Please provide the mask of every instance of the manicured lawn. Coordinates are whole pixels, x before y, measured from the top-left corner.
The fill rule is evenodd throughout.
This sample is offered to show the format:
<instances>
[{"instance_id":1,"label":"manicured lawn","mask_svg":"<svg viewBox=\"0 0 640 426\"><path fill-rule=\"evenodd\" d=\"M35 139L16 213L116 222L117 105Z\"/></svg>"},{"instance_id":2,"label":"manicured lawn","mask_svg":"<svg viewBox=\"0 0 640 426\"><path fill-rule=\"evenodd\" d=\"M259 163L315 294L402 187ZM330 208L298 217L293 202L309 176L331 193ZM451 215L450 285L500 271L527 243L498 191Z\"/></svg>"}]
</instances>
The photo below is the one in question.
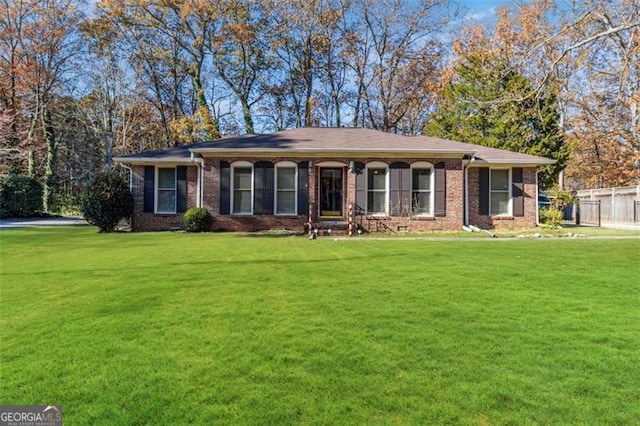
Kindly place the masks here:
<instances>
[{"instance_id":1,"label":"manicured lawn","mask_svg":"<svg viewBox=\"0 0 640 426\"><path fill-rule=\"evenodd\" d=\"M251 237L227 234L188 234L166 233L99 235L92 227L0 230L0 404L62 404L66 425L109 424L498 424L637 424L640 416L640 240L548 239L449 241L334 241L330 238L312 241L299 237Z\"/></svg>"}]
</instances>

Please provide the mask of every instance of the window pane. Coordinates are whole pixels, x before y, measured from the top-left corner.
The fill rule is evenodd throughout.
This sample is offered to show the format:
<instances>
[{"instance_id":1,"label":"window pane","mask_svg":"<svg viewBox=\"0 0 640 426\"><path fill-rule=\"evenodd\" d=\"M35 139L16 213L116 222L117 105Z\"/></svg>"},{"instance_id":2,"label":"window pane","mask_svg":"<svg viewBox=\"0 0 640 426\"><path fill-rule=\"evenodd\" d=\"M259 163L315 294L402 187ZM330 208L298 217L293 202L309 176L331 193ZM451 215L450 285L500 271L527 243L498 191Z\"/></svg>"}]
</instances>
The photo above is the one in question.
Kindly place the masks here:
<instances>
[{"instance_id":1,"label":"window pane","mask_svg":"<svg viewBox=\"0 0 640 426\"><path fill-rule=\"evenodd\" d=\"M507 192L491 192L491 215L505 215L509 213L508 209L509 205L509 196Z\"/></svg>"},{"instance_id":2,"label":"window pane","mask_svg":"<svg viewBox=\"0 0 640 426\"><path fill-rule=\"evenodd\" d=\"M158 190L157 211L161 213L175 213L175 201L176 203L175 194L175 190Z\"/></svg>"},{"instance_id":3,"label":"window pane","mask_svg":"<svg viewBox=\"0 0 640 426\"><path fill-rule=\"evenodd\" d=\"M491 190L508 190L509 176L509 170L491 170Z\"/></svg>"},{"instance_id":4,"label":"window pane","mask_svg":"<svg viewBox=\"0 0 640 426\"><path fill-rule=\"evenodd\" d=\"M234 168L234 189L238 189L251 190L251 176L252 178L251 168Z\"/></svg>"},{"instance_id":5,"label":"window pane","mask_svg":"<svg viewBox=\"0 0 640 426\"><path fill-rule=\"evenodd\" d=\"M290 189L295 190L295 176L296 172L295 168L289 167L278 167L277 170L277 181L278 189Z\"/></svg>"},{"instance_id":6,"label":"window pane","mask_svg":"<svg viewBox=\"0 0 640 426\"><path fill-rule=\"evenodd\" d=\"M251 213L251 190L234 190L234 209L233 213Z\"/></svg>"},{"instance_id":7,"label":"window pane","mask_svg":"<svg viewBox=\"0 0 640 426\"><path fill-rule=\"evenodd\" d=\"M369 190L375 189L382 190L386 190L386 169L382 168L373 168L368 170L368 186Z\"/></svg>"},{"instance_id":8,"label":"window pane","mask_svg":"<svg viewBox=\"0 0 640 426\"><path fill-rule=\"evenodd\" d=\"M158 188L167 189L175 189L175 168L158 168Z\"/></svg>"},{"instance_id":9,"label":"window pane","mask_svg":"<svg viewBox=\"0 0 640 426\"><path fill-rule=\"evenodd\" d=\"M412 200L413 204L413 208L414 214L431 214L430 203L430 192L423 191L421 192L413 192Z\"/></svg>"},{"instance_id":10,"label":"window pane","mask_svg":"<svg viewBox=\"0 0 640 426\"><path fill-rule=\"evenodd\" d=\"M277 203L276 214L295 214L295 191L278 191L277 196Z\"/></svg>"},{"instance_id":11,"label":"window pane","mask_svg":"<svg viewBox=\"0 0 640 426\"><path fill-rule=\"evenodd\" d=\"M430 177L431 169L413 169L413 190L429 190L431 181Z\"/></svg>"},{"instance_id":12,"label":"window pane","mask_svg":"<svg viewBox=\"0 0 640 426\"><path fill-rule=\"evenodd\" d=\"M368 196L368 200L367 211L370 213L385 213L385 203L386 193L383 191L369 191Z\"/></svg>"}]
</instances>

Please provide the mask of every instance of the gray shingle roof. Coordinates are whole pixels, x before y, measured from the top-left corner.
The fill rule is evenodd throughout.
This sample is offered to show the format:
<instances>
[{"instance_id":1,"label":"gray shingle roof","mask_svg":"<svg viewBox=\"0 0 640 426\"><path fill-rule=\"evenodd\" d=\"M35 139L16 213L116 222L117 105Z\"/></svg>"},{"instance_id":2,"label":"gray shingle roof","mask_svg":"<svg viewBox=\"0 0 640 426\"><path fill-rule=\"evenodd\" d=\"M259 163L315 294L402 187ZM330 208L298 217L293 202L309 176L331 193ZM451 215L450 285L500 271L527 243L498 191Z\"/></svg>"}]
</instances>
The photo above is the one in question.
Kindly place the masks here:
<instances>
[{"instance_id":1,"label":"gray shingle roof","mask_svg":"<svg viewBox=\"0 0 640 426\"><path fill-rule=\"evenodd\" d=\"M180 162L190 161L192 154L223 156L225 155L272 156L287 154L320 156L330 154L334 156L344 154L354 158L368 156L372 154L393 158L412 156L432 156L460 158L464 156L475 156L477 161L492 164L526 164L537 165L552 164L554 160L546 158L427 136L404 136L360 128L300 128L271 134L247 135L227 138L164 150L152 151L117 158L113 160L124 163L163 162L175 161Z\"/></svg>"}]
</instances>

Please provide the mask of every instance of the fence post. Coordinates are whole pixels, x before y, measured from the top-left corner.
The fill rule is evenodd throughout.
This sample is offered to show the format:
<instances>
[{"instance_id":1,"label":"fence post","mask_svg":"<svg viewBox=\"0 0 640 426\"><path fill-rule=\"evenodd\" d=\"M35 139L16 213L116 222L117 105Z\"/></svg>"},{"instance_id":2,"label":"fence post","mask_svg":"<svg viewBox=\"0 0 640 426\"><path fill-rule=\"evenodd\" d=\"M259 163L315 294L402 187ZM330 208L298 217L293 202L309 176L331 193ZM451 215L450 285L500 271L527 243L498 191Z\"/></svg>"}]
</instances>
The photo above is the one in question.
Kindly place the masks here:
<instances>
[{"instance_id":1,"label":"fence post","mask_svg":"<svg viewBox=\"0 0 640 426\"><path fill-rule=\"evenodd\" d=\"M616 188L612 186L611 201L611 221L615 223L616 221L616 204L615 200L616 196Z\"/></svg>"}]
</instances>

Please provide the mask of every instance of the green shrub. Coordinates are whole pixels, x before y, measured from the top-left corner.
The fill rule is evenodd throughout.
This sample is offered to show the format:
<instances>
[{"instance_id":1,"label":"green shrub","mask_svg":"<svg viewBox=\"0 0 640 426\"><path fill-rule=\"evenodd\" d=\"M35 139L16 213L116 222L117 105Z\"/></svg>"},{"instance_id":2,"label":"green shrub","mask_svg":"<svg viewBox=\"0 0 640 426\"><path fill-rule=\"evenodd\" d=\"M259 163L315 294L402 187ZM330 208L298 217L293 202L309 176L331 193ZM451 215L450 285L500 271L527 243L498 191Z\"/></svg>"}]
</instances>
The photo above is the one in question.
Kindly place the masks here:
<instances>
[{"instance_id":1,"label":"green shrub","mask_svg":"<svg viewBox=\"0 0 640 426\"><path fill-rule=\"evenodd\" d=\"M133 198L129 190L127 182L116 172L102 172L96 175L84 190L81 199L81 210L85 220L99 228L99 232L112 232L115 228L120 220L126 218L130 217L133 211Z\"/></svg>"},{"instance_id":2,"label":"green shrub","mask_svg":"<svg viewBox=\"0 0 640 426\"><path fill-rule=\"evenodd\" d=\"M25 175L14 174L4 177L0 177L0 217L4 218L9 217L31 217L40 215L42 211L42 201L43 189L42 185L36 178Z\"/></svg>"},{"instance_id":3,"label":"green shrub","mask_svg":"<svg viewBox=\"0 0 640 426\"><path fill-rule=\"evenodd\" d=\"M560 226L563 220L564 214L562 210L554 207L549 207L551 208L540 210L540 221L545 224L554 228L556 228Z\"/></svg>"},{"instance_id":4,"label":"green shrub","mask_svg":"<svg viewBox=\"0 0 640 426\"><path fill-rule=\"evenodd\" d=\"M191 208L184 213L183 218L185 224L189 232L206 232L210 231L213 219L210 213L207 209L203 208Z\"/></svg>"}]
</instances>

